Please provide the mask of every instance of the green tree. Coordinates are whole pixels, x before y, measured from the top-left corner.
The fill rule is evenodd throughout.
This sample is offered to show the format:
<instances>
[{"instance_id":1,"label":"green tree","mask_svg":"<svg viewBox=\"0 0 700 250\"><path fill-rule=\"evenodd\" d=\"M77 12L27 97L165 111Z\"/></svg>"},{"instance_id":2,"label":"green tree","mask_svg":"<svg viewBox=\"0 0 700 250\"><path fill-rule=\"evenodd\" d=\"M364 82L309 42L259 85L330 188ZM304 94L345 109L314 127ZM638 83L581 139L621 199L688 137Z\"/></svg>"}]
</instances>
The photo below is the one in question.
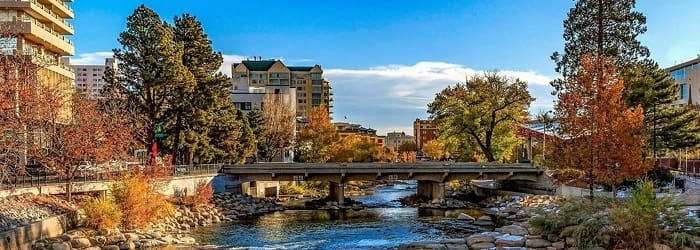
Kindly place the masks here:
<instances>
[{"instance_id":1,"label":"green tree","mask_svg":"<svg viewBox=\"0 0 700 250\"><path fill-rule=\"evenodd\" d=\"M296 149L299 154L300 160L305 162L324 163L331 159L334 144L338 143L339 137L334 126L331 122L327 109L323 104L319 107L314 108L307 118L308 122L301 130L297 138Z\"/></svg>"},{"instance_id":2,"label":"green tree","mask_svg":"<svg viewBox=\"0 0 700 250\"><path fill-rule=\"evenodd\" d=\"M133 121L141 132L137 134L137 139L147 148L156 141L155 134L156 127L160 124L166 124L170 118L171 109L181 105L179 93L188 93L194 86L194 79L192 75L182 64L183 47L174 41L174 33L172 27L161 20L157 13L141 4L127 19L126 30L119 34L120 49L114 49L115 58L119 61L119 75L113 75L107 82L113 82L119 93L129 104L131 110L134 114Z\"/></svg>"},{"instance_id":3,"label":"green tree","mask_svg":"<svg viewBox=\"0 0 700 250\"><path fill-rule=\"evenodd\" d=\"M262 142L266 141L267 134L264 128L265 126L265 120L261 110L257 108L252 109L247 115L248 120L248 124L253 134L254 146L254 154L256 162L260 155L260 151L262 146Z\"/></svg>"},{"instance_id":4,"label":"green tree","mask_svg":"<svg viewBox=\"0 0 700 250\"><path fill-rule=\"evenodd\" d=\"M668 106L677 99L678 87L665 71L649 58L649 50L636 39L646 31L646 17L641 13L634 10L636 0L579 0L569 12L564 24L564 53L554 52L552 58L556 64L555 70L565 78L575 78L582 57L586 54L602 55L614 65L626 84L624 95L626 103L632 107L640 105L645 109L645 132L650 138L647 148L653 151L655 140L657 149L674 149L695 146L700 142L700 129L695 121L699 116L697 111L691 108ZM551 83L555 88L555 93L562 90L563 79L556 79Z\"/></svg>"},{"instance_id":5,"label":"green tree","mask_svg":"<svg viewBox=\"0 0 700 250\"><path fill-rule=\"evenodd\" d=\"M191 93L183 93L182 98L183 105L174 110L175 121L172 131L176 138L174 145L174 155L180 155L184 152L190 155L196 155L207 162L215 158L227 162L239 160L238 150L242 145L237 142L241 134L240 127L243 126L236 113L237 111L230 99L231 89L230 79L218 70L223 61L222 53L213 51L212 44L204 30L200 21L188 14L184 14L174 19L175 42L183 45L182 63L194 77L196 85ZM187 156L185 163L191 163L191 156Z\"/></svg>"},{"instance_id":6,"label":"green tree","mask_svg":"<svg viewBox=\"0 0 700 250\"><path fill-rule=\"evenodd\" d=\"M438 132L441 137L447 137L451 136L468 139L476 143L487 161L496 161L498 156L502 160L506 155L505 151L514 146L512 139L515 127L527 118L527 109L533 100L528 91L526 83L518 79L512 80L495 72L489 72L469 78L465 84L459 83L452 87L448 87L437 94L434 101L428 105L428 111L438 128Z\"/></svg>"},{"instance_id":7,"label":"green tree","mask_svg":"<svg viewBox=\"0 0 700 250\"><path fill-rule=\"evenodd\" d=\"M238 141L239 145L237 153L237 157L240 163L244 162L245 160L255 156L256 149L255 134L251 126L250 120L246 114L242 111L238 110L236 114L236 120L240 121L242 125L238 128L240 135Z\"/></svg>"}]
</instances>

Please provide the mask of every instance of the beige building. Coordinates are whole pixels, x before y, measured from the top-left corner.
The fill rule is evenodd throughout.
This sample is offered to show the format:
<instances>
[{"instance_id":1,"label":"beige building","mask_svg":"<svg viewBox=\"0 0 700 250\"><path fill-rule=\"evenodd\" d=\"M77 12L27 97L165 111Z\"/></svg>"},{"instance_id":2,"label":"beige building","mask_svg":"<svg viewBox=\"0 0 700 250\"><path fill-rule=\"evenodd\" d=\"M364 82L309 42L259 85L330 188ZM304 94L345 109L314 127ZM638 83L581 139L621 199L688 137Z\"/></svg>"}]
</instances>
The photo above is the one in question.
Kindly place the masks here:
<instances>
[{"instance_id":1,"label":"beige building","mask_svg":"<svg viewBox=\"0 0 700 250\"><path fill-rule=\"evenodd\" d=\"M373 142L382 147L386 146L386 136L381 136L376 134L376 129L366 128L359 124L353 124L345 122L335 122L333 124L341 138L344 138L351 135L356 135L361 138L365 138Z\"/></svg>"},{"instance_id":2,"label":"beige building","mask_svg":"<svg viewBox=\"0 0 700 250\"><path fill-rule=\"evenodd\" d=\"M312 108L324 105L328 108L329 114L332 114L333 100L332 96L333 94L329 82L323 78L323 71L320 65L308 66L286 66L281 60L266 60L258 59L250 60L248 59L232 65L233 96L234 102L239 102L236 97L243 93L290 93L289 89L295 89L295 106L297 117L304 118ZM241 104L236 104L247 107L248 102ZM251 103L251 108L254 108L253 103Z\"/></svg>"},{"instance_id":3,"label":"beige building","mask_svg":"<svg viewBox=\"0 0 700 250\"><path fill-rule=\"evenodd\" d=\"M70 0L0 0L0 22L2 22L2 33L18 34L14 37L5 37L0 40L0 53L9 54L19 50L23 54L33 56L36 61L44 66L40 71L41 80L46 84L63 87L70 88L75 78L73 70L66 65L62 64L59 58L74 55L74 47L71 41L66 37L74 34L74 30L67 20L72 19L74 15L72 10L67 4Z\"/></svg>"},{"instance_id":4,"label":"beige building","mask_svg":"<svg viewBox=\"0 0 700 250\"><path fill-rule=\"evenodd\" d=\"M700 104L700 56L698 58L679 64L670 67L666 69L669 73L671 77L675 80L676 84L680 85L678 96L677 105L696 105Z\"/></svg>"},{"instance_id":5,"label":"beige building","mask_svg":"<svg viewBox=\"0 0 700 250\"><path fill-rule=\"evenodd\" d=\"M106 58L104 65L71 65L74 70L76 78L75 79L75 88L81 91L91 98L96 98L100 97L101 92L105 85L104 75L106 70L111 69L117 69L117 64L115 58ZM70 64L68 58L65 58L64 63Z\"/></svg>"},{"instance_id":6,"label":"beige building","mask_svg":"<svg viewBox=\"0 0 700 250\"><path fill-rule=\"evenodd\" d=\"M415 144L415 137L410 135L408 135L404 132L388 132L386 136L386 146L394 149L397 150L399 146L406 142L414 142Z\"/></svg>"}]
</instances>

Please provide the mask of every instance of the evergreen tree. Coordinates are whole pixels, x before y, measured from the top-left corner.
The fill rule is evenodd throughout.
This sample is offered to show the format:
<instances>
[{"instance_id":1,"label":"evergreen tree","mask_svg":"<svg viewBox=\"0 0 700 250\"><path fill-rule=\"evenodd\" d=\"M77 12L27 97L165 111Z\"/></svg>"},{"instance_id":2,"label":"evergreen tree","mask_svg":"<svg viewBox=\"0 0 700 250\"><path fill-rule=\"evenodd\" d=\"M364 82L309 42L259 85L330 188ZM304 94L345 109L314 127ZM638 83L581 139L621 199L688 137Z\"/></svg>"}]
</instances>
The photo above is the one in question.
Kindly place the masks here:
<instances>
[{"instance_id":1,"label":"evergreen tree","mask_svg":"<svg viewBox=\"0 0 700 250\"><path fill-rule=\"evenodd\" d=\"M641 13L634 10L636 0L579 0L569 12L564 24L564 53L555 52L551 57L556 64L555 70L565 78L575 78L583 56L589 54L600 55L606 58L615 66L625 82L624 98L628 105L632 107L640 105L645 109L645 132L650 139L647 146L652 151L656 140L656 150L679 148L694 146L700 143L700 129L697 124L698 113L694 109L685 107L675 108L669 105L677 100L678 88L674 81L668 77L668 73L658 67L649 57L649 50L636 39L646 31L646 17ZM562 90L563 79L555 79L552 83L556 94Z\"/></svg>"},{"instance_id":2,"label":"evergreen tree","mask_svg":"<svg viewBox=\"0 0 700 250\"><path fill-rule=\"evenodd\" d=\"M266 139L267 135L264 128L265 126L265 120L261 110L257 108L252 109L247 115L249 127L250 127L253 134L254 141L255 146L254 150L255 150L254 156L256 161L260 157L261 153L260 151L265 149L260 146Z\"/></svg>"},{"instance_id":3,"label":"evergreen tree","mask_svg":"<svg viewBox=\"0 0 700 250\"><path fill-rule=\"evenodd\" d=\"M175 30L175 41L183 44L184 48L182 62L194 77L196 82L196 86L191 94L183 96L183 105L176 110L176 121L173 133L179 137L176 144L176 154L187 152L198 156L205 161L210 161L214 157L228 161L237 161L240 144L237 142L241 133L241 121L237 119L236 109L230 99L232 86L229 78L217 70L223 62L223 58L220 52L214 52L210 41L204 31L201 23L195 17L187 14L174 18ZM187 157L186 163L190 163L192 157Z\"/></svg>"},{"instance_id":4,"label":"evergreen tree","mask_svg":"<svg viewBox=\"0 0 700 250\"><path fill-rule=\"evenodd\" d=\"M167 123L169 119L169 109L180 105L178 93L190 91L194 80L192 76L182 63L183 48L174 41L174 35L172 27L161 20L157 13L141 4L127 20L126 30L120 33L118 40L122 48L114 50L115 57L118 61L119 75L113 75L107 82L114 82L115 86L132 107L134 112L133 121L143 133L137 134L138 139L147 149L156 139L156 127Z\"/></svg>"},{"instance_id":5,"label":"evergreen tree","mask_svg":"<svg viewBox=\"0 0 700 250\"><path fill-rule=\"evenodd\" d=\"M243 162L255 155L256 147L255 139L255 135L251 127L251 124L249 120L247 115L241 110L237 110L236 116L236 120L240 121L241 126L239 128L240 138L238 141L239 145L237 153L237 158L239 162Z\"/></svg>"}]
</instances>

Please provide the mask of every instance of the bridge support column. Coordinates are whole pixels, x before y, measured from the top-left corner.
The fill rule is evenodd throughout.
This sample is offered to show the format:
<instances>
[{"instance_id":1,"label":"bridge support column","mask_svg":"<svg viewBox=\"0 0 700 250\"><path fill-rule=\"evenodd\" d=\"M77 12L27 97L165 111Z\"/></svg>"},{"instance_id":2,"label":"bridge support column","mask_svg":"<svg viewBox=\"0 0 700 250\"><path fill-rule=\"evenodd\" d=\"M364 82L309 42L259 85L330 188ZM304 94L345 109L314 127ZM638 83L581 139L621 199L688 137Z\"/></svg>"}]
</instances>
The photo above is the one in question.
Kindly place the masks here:
<instances>
[{"instance_id":1,"label":"bridge support column","mask_svg":"<svg viewBox=\"0 0 700 250\"><path fill-rule=\"evenodd\" d=\"M338 205L344 205L345 198L344 196L344 192L345 184L343 183L329 182L329 199L338 203Z\"/></svg>"},{"instance_id":2,"label":"bridge support column","mask_svg":"<svg viewBox=\"0 0 700 250\"><path fill-rule=\"evenodd\" d=\"M428 198L432 202L438 202L444 200L445 196L445 183L440 182L428 181L418 181L418 185L417 189L418 195Z\"/></svg>"}]
</instances>

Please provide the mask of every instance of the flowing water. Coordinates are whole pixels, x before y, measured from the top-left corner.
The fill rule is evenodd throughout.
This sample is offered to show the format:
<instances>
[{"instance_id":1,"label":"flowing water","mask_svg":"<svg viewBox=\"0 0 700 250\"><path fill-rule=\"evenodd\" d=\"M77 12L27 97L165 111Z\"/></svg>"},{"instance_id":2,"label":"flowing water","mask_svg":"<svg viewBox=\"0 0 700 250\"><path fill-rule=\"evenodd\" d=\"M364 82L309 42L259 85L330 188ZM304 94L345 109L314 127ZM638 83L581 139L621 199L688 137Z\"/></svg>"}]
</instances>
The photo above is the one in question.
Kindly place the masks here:
<instances>
[{"instance_id":1,"label":"flowing water","mask_svg":"<svg viewBox=\"0 0 700 250\"><path fill-rule=\"evenodd\" d=\"M469 226L453 219L458 213L464 212L477 217L478 211L456 211L430 210L402 207L394 200L416 193L415 182L378 187L373 195L351 197L355 200L361 201L370 208L358 211L289 210L265 215L257 218L212 226L199 229L193 234L198 241L213 248L236 249L380 249L395 248L400 244L418 241L437 240L447 238L462 237L469 232Z\"/></svg>"}]
</instances>

